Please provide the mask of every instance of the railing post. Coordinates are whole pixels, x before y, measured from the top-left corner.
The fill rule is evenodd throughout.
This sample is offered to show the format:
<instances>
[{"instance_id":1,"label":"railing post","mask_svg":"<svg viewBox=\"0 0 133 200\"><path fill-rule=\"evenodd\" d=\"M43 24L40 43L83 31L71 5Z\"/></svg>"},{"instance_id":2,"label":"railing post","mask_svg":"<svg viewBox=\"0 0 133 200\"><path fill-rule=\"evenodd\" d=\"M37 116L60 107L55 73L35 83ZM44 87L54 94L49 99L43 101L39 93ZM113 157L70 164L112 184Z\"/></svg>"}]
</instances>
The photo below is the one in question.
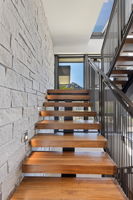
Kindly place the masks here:
<instances>
[{"instance_id":1,"label":"railing post","mask_svg":"<svg viewBox=\"0 0 133 200\"><path fill-rule=\"evenodd\" d=\"M84 83L85 89L90 89L90 68L88 60L88 55L86 54L84 58Z\"/></svg>"},{"instance_id":2,"label":"railing post","mask_svg":"<svg viewBox=\"0 0 133 200\"><path fill-rule=\"evenodd\" d=\"M104 137L105 135L105 108L104 110L105 102L104 94L105 92L105 87L103 81L103 77L99 75L100 79L100 101L99 99L100 107L99 105L100 113L100 119L102 126L101 133Z\"/></svg>"},{"instance_id":3,"label":"railing post","mask_svg":"<svg viewBox=\"0 0 133 200\"><path fill-rule=\"evenodd\" d=\"M121 0L121 32L122 36L121 34L122 37L125 26L126 21L125 18L125 9L126 5L124 4L126 4L125 0Z\"/></svg>"},{"instance_id":4,"label":"railing post","mask_svg":"<svg viewBox=\"0 0 133 200\"><path fill-rule=\"evenodd\" d=\"M58 74L59 63L59 59L58 55L55 55L55 62L54 75L54 89L58 89L59 87ZM59 120L59 117L56 117L55 115L54 120ZM55 107L54 110L57 111L60 109L57 107ZM54 133L57 133L58 131L58 129L56 129L55 128Z\"/></svg>"},{"instance_id":5,"label":"railing post","mask_svg":"<svg viewBox=\"0 0 133 200\"><path fill-rule=\"evenodd\" d=\"M121 43L121 38L122 34L121 36L122 26L122 3L120 3L124 0L118 0L118 49Z\"/></svg>"},{"instance_id":6,"label":"railing post","mask_svg":"<svg viewBox=\"0 0 133 200\"><path fill-rule=\"evenodd\" d=\"M105 108L104 110L105 104L105 96L104 98L105 92L105 88L103 80L103 78L99 73L99 92L100 90L99 99L99 113L100 119L102 126L101 133L104 137L105 135ZM101 69L104 73L104 58L102 53L101 65Z\"/></svg>"},{"instance_id":7,"label":"railing post","mask_svg":"<svg viewBox=\"0 0 133 200\"><path fill-rule=\"evenodd\" d=\"M54 88L57 89L59 88L59 84L58 81L59 83L58 78L58 74L59 60L58 55L55 55L55 62L54 75Z\"/></svg>"}]
</instances>

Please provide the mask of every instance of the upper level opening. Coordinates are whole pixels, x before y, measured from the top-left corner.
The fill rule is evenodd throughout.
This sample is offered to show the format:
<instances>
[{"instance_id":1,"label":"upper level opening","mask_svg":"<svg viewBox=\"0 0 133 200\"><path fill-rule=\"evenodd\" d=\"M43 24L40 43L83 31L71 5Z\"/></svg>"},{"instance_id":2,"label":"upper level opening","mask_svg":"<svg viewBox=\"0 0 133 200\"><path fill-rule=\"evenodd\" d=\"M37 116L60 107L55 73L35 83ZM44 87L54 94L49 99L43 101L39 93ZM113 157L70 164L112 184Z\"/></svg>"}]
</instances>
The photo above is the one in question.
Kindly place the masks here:
<instances>
[{"instance_id":1,"label":"upper level opening","mask_svg":"<svg viewBox=\"0 0 133 200\"><path fill-rule=\"evenodd\" d=\"M103 37L108 24L109 20L113 5L114 1L115 0L107 0L104 2L99 15L95 26L93 30L92 37L91 35L92 39L94 37Z\"/></svg>"}]
</instances>

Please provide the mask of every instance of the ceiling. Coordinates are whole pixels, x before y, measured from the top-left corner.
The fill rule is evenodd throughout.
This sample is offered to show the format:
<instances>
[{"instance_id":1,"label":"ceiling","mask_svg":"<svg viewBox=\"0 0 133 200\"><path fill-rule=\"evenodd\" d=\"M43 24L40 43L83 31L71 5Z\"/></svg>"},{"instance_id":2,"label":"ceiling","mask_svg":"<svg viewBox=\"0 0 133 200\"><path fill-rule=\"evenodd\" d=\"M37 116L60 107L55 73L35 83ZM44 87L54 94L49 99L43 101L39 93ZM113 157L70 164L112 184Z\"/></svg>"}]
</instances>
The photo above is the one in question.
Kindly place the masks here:
<instances>
[{"instance_id":1,"label":"ceiling","mask_svg":"<svg viewBox=\"0 0 133 200\"><path fill-rule=\"evenodd\" d=\"M45 12L50 30L54 46L54 49L55 53L59 54L64 53L88 53L89 40L96 22L101 9L102 5L105 0L43 0Z\"/></svg>"}]
</instances>

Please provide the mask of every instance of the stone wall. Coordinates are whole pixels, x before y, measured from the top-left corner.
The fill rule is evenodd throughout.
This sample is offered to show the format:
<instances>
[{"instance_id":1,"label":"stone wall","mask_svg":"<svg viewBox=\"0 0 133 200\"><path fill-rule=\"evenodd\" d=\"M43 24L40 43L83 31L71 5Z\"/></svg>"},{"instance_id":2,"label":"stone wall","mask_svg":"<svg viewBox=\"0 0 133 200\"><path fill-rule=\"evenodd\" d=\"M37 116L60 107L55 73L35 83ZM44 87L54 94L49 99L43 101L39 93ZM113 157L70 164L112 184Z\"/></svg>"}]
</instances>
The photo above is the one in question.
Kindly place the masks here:
<instances>
[{"instance_id":1,"label":"stone wall","mask_svg":"<svg viewBox=\"0 0 133 200\"><path fill-rule=\"evenodd\" d=\"M53 47L43 7L41 0L0 0L0 192L2 192L2 200L6 200L8 196L22 177L21 170L21 162L30 150L29 144L24 142L24 135L27 130L28 132L28 137L29 139L35 134L34 125L38 120L38 107L42 106L44 99L44 94L48 88L53 88L54 80L54 64Z\"/></svg>"}]
</instances>

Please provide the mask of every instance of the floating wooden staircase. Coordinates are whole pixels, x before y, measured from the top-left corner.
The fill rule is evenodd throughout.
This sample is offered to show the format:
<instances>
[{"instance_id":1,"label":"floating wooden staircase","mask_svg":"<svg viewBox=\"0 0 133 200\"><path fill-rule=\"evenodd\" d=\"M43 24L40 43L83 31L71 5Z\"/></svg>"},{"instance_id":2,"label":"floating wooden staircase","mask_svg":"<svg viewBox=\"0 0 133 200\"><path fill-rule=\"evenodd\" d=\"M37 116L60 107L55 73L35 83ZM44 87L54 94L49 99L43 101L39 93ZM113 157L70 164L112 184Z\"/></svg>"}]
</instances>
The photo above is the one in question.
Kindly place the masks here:
<instances>
[{"instance_id":1,"label":"floating wooden staircase","mask_svg":"<svg viewBox=\"0 0 133 200\"><path fill-rule=\"evenodd\" d=\"M55 120L43 120L36 123L35 126L36 131L45 129L45 132L49 129L53 130L53 133L37 133L31 140L30 143L33 150L29 156L22 162L22 172L27 176L31 173L53 174L62 174L62 177L25 177L11 198L11 200L85 200L122 200L127 199L121 189L113 178L102 178L102 176L111 175L112 176L116 174L117 170L117 166L110 157L104 150L107 146L107 140L100 134L101 124L96 121L96 112L92 111L92 103L88 102L90 99L90 95L88 90L48 90L47 99L49 101L44 103L45 108L40 112L40 116L44 118L47 117L55 117ZM85 176L90 174L99 176L96 178L79 178L74 176L81 174ZM78 110L74 111L73 107L78 107L89 108L89 110L82 111ZM52 150L46 151L45 148L55 148L59 147L63 149L63 151ZM50 107L54 107L54 110L45 110ZM59 107L64 107L64 110L60 110ZM73 117L77 117L78 119L73 120ZM39 152L38 148L43 148ZM87 117L87 121L83 119Z\"/></svg>"},{"instance_id":2,"label":"floating wooden staircase","mask_svg":"<svg viewBox=\"0 0 133 200\"><path fill-rule=\"evenodd\" d=\"M123 90L123 92L126 92L130 86L133 82L133 32L133 28L132 25L128 33L127 34L125 40L124 38L120 47L119 55L117 57L115 61L115 64L113 69L110 75L111 80Z\"/></svg>"}]
</instances>

